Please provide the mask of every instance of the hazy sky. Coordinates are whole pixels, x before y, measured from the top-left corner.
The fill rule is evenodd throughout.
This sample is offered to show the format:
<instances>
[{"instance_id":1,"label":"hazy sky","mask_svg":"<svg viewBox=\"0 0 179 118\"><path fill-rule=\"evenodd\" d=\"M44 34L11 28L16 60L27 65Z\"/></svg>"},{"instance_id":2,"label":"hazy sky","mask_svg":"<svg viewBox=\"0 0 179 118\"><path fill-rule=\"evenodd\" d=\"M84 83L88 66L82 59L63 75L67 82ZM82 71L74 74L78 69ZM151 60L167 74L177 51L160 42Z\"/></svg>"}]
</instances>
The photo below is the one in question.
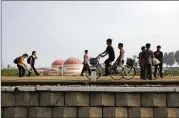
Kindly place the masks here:
<instances>
[{"instance_id":1,"label":"hazy sky","mask_svg":"<svg viewBox=\"0 0 179 118\"><path fill-rule=\"evenodd\" d=\"M124 43L124 48L126 52L125 57L130 57L140 52L140 48L148 42L152 44L152 49L155 50L155 47L159 44L161 45L163 51L175 51L179 49L179 1L107 1L65 1L34 1L36 2L28 1L21 2L15 1L10 1L8 2L2 2L2 62L5 64L13 64L13 60L18 56L28 52L29 56L33 50L36 50L39 58L37 61L37 66L50 66L53 61L57 59L66 59L70 57L75 57L82 60L85 48L89 50L89 56L94 57L106 49L106 38L113 38L113 48L114 46L117 58L118 53L117 44L120 42Z\"/></svg>"}]
</instances>

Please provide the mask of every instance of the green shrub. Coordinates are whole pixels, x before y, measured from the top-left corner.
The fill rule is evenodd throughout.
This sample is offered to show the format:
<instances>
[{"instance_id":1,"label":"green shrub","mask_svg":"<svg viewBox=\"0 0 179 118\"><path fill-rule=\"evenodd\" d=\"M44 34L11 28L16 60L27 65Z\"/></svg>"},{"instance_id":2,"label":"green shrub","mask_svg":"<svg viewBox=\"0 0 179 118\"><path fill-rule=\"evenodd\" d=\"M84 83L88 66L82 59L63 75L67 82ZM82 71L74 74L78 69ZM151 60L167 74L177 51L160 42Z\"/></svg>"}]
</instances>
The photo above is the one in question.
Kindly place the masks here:
<instances>
[{"instance_id":1,"label":"green shrub","mask_svg":"<svg viewBox=\"0 0 179 118\"><path fill-rule=\"evenodd\" d=\"M1 75L4 76L18 76L19 74L19 73L18 69L2 69L1 71ZM32 74L30 75L34 76L36 74L32 72ZM27 76L28 73L28 70L25 71Z\"/></svg>"}]
</instances>

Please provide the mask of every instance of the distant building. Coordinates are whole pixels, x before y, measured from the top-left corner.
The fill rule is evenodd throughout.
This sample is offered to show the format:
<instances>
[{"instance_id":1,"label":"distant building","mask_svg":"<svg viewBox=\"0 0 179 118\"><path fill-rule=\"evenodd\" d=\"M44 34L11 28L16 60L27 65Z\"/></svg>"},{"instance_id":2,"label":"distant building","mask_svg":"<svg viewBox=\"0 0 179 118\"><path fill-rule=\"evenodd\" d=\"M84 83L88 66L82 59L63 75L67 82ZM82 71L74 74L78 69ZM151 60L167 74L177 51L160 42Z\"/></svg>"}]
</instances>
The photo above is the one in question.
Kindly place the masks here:
<instances>
[{"instance_id":1,"label":"distant building","mask_svg":"<svg viewBox=\"0 0 179 118\"><path fill-rule=\"evenodd\" d=\"M66 75L79 75L81 72L83 67L82 63L79 59L75 58L69 58L64 62L63 69L63 74Z\"/></svg>"},{"instance_id":2,"label":"distant building","mask_svg":"<svg viewBox=\"0 0 179 118\"><path fill-rule=\"evenodd\" d=\"M62 75L63 69L64 60L57 60L53 62L51 68L55 70L60 74L58 75Z\"/></svg>"},{"instance_id":3,"label":"distant building","mask_svg":"<svg viewBox=\"0 0 179 118\"><path fill-rule=\"evenodd\" d=\"M63 75L61 74L66 75L80 75L81 71L83 67L83 65L81 61L79 59L75 58L68 58L68 59L64 61L65 60L56 60L52 63L51 68L52 69L48 68L39 68L38 71L43 75Z\"/></svg>"}]
</instances>

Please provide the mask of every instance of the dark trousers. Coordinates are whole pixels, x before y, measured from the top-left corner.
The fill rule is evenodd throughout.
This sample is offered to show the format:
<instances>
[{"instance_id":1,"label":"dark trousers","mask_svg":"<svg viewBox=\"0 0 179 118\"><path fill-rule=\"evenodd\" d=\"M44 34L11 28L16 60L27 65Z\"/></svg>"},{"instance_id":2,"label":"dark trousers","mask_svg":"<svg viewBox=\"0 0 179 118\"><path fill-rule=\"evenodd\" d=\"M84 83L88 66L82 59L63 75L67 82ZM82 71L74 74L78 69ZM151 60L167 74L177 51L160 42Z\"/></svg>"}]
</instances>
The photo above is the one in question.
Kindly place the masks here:
<instances>
[{"instance_id":1,"label":"dark trousers","mask_svg":"<svg viewBox=\"0 0 179 118\"><path fill-rule=\"evenodd\" d=\"M35 67L33 66L35 65L31 65L31 67L37 76L39 75L38 72L37 72ZM29 71L28 76L30 76L32 72Z\"/></svg>"},{"instance_id":2,"label":"dark trousers","mask_svg":"<svg viewBox=\"0 0 179 118\"><path fill-rule=\"evenodd\" d=\"M25 76L25 68L23 66L19 65L17 65L19 72L19 77L21 77Z\"/></svg>"},{"instance_id":3,"label":"dark trousers","mask_svg":"<svg viewBox=\"0 0 179 118\"><path fill-rule=\"evenodd\" d=\"M144 65L140 64L140 79L145 79L145 70Z\"/></svg>"},{"instance_id":4,"label":"dark trousers","mask_svg":"<svg viewBox=\"0 0 179 118\"><path fill-rule=\"evenodd\" d=\"M110 63L115 59L111 59L109 58L107 59L106 59L104 63L105 63L105 74L106 76L110 74L109 71Z\"/></svg>"},{"instance_id":5,"label":"dark trousers","mask_svg":"<svg viewBox=\"0 0 179 118\"><path fill-rule=\"evenodd\" d=\"M154 77L156 77L157 71L158 66L159 66L159 69L160 77L163 78L163 63L160 63L160 64L155 66Z\"/></svg>"},{"instance_id":6,"label":"dark trousers","mask_svg":"<svg viewBox=\"0 0 179 118\"><path fill-rule=\"evenodd\" d=\"M145 78L143 79L148 79L152 80L152 76L153 78L152 73L152 64L145 64Z\"/></svg>"},{"instance_id":7,"label":"dark trousers","mask_svg":"<svg viewBox=\"0 0 179 118\"><path fill-rule=\"evenodd\" d=\"M82 75L84 72L85 71L89 70L88 71L89 75L91 75L91 71L89 65L87 64L83 64L83 68L81 72Z\"/></svg>"}]
</instances>

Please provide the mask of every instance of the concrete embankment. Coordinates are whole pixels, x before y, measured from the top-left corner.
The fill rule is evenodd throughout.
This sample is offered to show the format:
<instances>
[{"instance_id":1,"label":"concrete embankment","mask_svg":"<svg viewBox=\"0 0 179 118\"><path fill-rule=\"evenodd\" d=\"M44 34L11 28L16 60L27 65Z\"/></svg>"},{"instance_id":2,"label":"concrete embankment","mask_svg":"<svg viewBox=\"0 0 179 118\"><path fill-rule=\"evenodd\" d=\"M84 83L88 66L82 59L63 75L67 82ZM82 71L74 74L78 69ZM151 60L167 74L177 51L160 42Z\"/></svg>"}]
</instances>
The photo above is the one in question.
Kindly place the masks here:
<instances>
[{"instance_id":1,"label":"concrete embankment","mask_svg":"<svg viewBox=\"0 0 179 118\"><path fill-rule=\"evenodd\" d=\"M83 117L98 118L115 118L128 118L126 117L135 118L179 118L179 87L117 87L99 87L91 86L87 87L71 86L72 87L66 86L29 86L9 87L1 86L2 97L1 108L2 118L16 118L14 117L23 118L61 118L78 117L85 118Z\"/></svg>"}]
</instances>

